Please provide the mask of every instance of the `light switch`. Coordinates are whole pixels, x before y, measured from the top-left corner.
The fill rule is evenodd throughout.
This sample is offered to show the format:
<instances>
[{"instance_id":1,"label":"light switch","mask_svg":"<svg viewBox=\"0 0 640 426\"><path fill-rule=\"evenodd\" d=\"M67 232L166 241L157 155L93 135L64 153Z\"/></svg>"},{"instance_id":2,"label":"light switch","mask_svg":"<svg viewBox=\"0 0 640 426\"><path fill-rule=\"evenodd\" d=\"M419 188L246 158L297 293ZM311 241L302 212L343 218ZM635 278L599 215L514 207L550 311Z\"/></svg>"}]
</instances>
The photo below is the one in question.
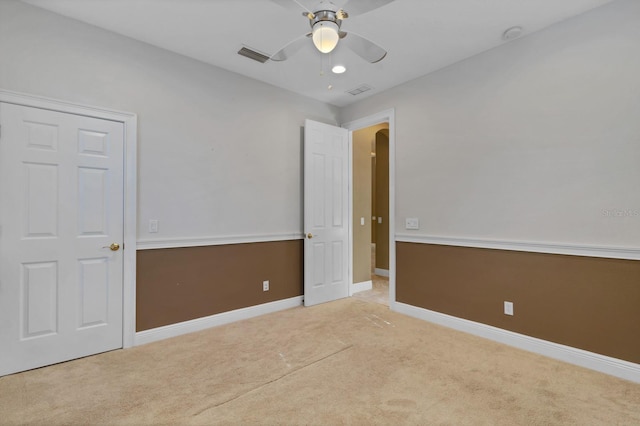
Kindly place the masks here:
<instances>
[{"instance_id":1,"label":"light switch","mask_svg":"<svg viewBox=\"0 0 640 426\"><path fill-rule=\"evenodd\" d=\"M419 228L419 219L417 218L406 218L405 223L405 228L409 230L410 229L414 230L418 230Z\"/></svg>"},{"instance_id":2,"label":"light switch","mask_svg":"<svg viewBox=\"0 0 640 426\"><path fill-rule=\"evenodd\" d=\"M378 224L382 224L382 217L378 217L377 220L378 218Z\"/></svg>"},{"instance_id":3,"label":"light switch","mask_svg":"<svg viewBox=\"0 0 640 426\"><path fill-rule=\"evenodd\" d=\"M366 225L365 224L365 218L363 217L362 216L360 221L362 226Z\"/></svg>"}]
</instances>

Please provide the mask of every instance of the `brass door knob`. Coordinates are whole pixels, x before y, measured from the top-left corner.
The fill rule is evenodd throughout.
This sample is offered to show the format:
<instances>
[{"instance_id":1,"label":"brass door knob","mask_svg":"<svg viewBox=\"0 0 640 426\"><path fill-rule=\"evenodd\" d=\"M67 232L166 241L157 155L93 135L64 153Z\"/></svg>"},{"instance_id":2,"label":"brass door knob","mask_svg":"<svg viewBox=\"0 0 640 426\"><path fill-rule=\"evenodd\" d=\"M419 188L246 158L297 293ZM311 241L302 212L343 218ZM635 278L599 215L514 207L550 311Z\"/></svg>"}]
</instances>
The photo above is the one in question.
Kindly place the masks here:
<instances>
[{"instance_id":1,"label":"brass door knob","mask_svg":"<svg viewBox=\"0 0 640 426\"><path fill-rule=\"evenodd\" d=\"M108 248L113 251L115 251L119 250L120 246L118 243L113 243L109 246L102 247L104 248Z\"/></svg>"},{"instance_id":2,"label":"brass door knob","mask_svg":"<svg viewBox=\"0 0 640 426\"><path fill-rule=\"evenodd\" d=\"M313 238L313 234L312 233L308 233L307 236L308 239L312 239Z\"/></svg>"}]
</instances>

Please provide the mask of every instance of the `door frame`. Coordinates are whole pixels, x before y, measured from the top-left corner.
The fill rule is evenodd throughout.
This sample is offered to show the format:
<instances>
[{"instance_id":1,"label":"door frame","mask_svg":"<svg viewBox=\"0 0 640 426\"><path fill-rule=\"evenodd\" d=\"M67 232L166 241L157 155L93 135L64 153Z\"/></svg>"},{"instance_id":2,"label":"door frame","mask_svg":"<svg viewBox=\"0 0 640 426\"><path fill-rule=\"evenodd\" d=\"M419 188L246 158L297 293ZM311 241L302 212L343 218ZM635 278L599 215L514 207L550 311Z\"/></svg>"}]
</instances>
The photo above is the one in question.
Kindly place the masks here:
<instances>
[{"instance_id":1,"label":"door frame","mask_svg":"<svg viewBox=\"0 0 640 426\"><path fill-rule=\"evenodd\" d=\"M111 110L44 97L0 89L0 102L36 108L118 122L122 123L124 127L124 136L123 198L124 203L123 212L124 229L123 242L123 318L122 343L124 349L134 346L136 293L135 285L136 269L136 232L137 210L137 115L132 113Z\"/></svg>"},{"instance_id":2,"label":"door frame","mask_svg":"<svg viewBox=\"0 0 640 426\"><path fill-rule=\"evenodd\" d=\"M384 123L388 123L389 127L389 242L389 307L395 311L396 297L396 255L395 232L395 109L391 108L368 116L345 123L340 126L349 130L349 168L348 172L349 176L349 224L353 223L353 132L365 128ZM353 296L353 227L350 227L349 236L349 296Z\"/></svg>"}]
</instances>

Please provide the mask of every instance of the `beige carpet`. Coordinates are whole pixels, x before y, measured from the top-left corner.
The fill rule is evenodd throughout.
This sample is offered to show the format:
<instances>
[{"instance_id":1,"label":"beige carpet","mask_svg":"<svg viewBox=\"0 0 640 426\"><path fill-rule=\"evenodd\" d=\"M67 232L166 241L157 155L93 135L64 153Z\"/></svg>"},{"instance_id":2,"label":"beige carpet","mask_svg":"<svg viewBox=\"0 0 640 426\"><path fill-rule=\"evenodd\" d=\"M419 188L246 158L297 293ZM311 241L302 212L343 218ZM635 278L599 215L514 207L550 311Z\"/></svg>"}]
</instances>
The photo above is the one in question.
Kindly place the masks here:
<instances>
[{"instance_id":1,"label":"beige carpet","mask_svg":"<svg viewBox=\"0 0 640 426\"><path fill-rule=\"evenodd\" d=\"M631 383L390 312L386 306L352 298L308 308L297 308L135 348L111 352L49 367L0 378L0 424L74 425L79 424L179 424L352 425L640 425L640 385Z\"/></svg>"},{"instance_id":2,"label":"beige carpet","mask_svg":"<svg viewBox=\"0 0 640 426\"><path fill-rule=\"evenodd\" d=\"M389 304L389 280L387 277L372 275L372 289L370 290L359 292L354 294L354 297L363 300L377 303L388 306Z\"/></svg>"}]
</instances>

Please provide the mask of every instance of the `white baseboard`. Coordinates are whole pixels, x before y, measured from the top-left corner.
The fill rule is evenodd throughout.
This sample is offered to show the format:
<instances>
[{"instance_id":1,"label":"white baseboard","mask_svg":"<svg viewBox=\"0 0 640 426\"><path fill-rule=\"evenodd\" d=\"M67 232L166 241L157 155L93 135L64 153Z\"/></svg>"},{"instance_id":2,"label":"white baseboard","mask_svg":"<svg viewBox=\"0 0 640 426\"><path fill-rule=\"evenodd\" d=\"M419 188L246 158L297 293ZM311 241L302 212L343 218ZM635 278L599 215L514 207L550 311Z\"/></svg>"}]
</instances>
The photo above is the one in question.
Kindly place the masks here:
<instances>
[{"instance_id":1,"label":"white baseboard","mask_svg":"<svg viewBox=\"0 0 640 426\"><path fill-rule=\"evenodd\" d=\"M559 344L505 330L484 324L471 321L436 312L402 303L396 302L390 305L391 309L400 313L475 335L552 358L597 371L634 382L640 383L640 365L626 361Z\"/></svg>"},{"instance_id":2,"label":"white baseboard","mask_svg":"<svg viewBox=\"0 0 640 426\"><path fill-rule=\"evenodd\" d=\"M373 284L371 280L362 282L356 283L354 283L351 287L351 293L353 294L364 291L371 290L373 286Z\"/></svg>"},{"instance_id":3,"label":"white baseboard","mask_svg":"<svg viewBox=\"0 0 640 426\"><path fill-rule=\"evenodd\" d=\"M189 333L246 319L295 307L301 306L303 301L303 296L299 296L290 298L226 312L192 320L139 332L135 333L135 338L134 345L137 346Z\"/></svg>"},{"instance_id":4,"label":"white baseboard","mask_svg":"<svg viewBox=\"0 0 640 426\"><path fill-rule=\"evenodd\" d=\"M387 269L374 268L374 274L377 275L387 277L389 277L389 270Z\"/></svg>"}]
</instances>

